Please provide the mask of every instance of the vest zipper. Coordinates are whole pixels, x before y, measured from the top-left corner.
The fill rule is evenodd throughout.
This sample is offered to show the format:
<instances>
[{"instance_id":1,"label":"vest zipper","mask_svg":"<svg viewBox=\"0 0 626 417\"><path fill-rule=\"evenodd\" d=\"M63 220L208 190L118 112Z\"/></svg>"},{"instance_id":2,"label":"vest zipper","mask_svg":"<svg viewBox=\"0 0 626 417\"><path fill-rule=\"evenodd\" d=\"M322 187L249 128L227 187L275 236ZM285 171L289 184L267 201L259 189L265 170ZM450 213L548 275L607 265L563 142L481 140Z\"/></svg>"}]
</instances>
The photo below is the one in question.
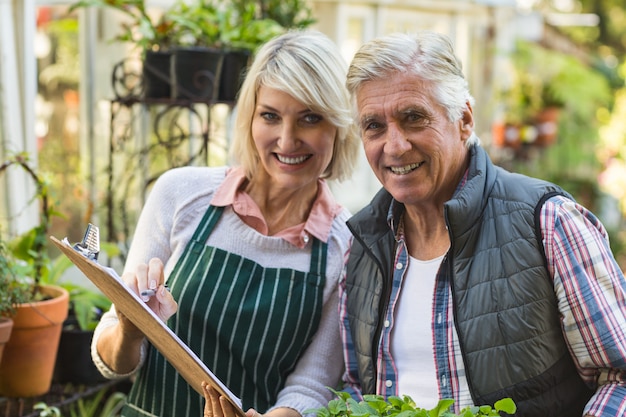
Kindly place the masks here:
<instances>
[{"instance_id":1,"label":"vest zipper","mask_svg":"<svg viewBox=\"0 0 626 417\"><path fill-rule=\"evenodd\" d=\"M454 239L448 218L448 211L446 206L444 204L444 219L448 231L450 242L450 248L445 260L448 273L449 284L451 289L453 312L453 317L455 329L458 336L459 343L459 347L463 361L463 365L465 370L466 379L472 399L475 405L477 401L474 395L474 390L472 381L468 373L466 355L464 347L464 341L461 339L458 327L457 312L457 306L455 302L455 293L453 261L454 261Z\"/></svg>"}]
</instances>

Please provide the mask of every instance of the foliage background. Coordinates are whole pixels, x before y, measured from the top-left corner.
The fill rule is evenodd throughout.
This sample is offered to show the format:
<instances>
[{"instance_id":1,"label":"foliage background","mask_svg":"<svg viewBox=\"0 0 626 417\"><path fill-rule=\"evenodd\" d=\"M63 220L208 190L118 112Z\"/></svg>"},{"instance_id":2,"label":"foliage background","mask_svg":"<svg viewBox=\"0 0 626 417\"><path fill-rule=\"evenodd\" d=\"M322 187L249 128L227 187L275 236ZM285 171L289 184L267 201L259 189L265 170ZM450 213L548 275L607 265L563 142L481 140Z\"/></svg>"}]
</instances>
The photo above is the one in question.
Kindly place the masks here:
<instances>
[{"instance_id":1,"label":"foliage background","mask_svg":"<svg viewBox=\"0 0 626 417\"><path fill-rule=\"evenodd\" d=\"M623 0L582 0L578 1L526 0L530 7L544 12L593 13L599 15L599 25L594 27L563 27L558 30L573 39L589 59L583 63L571 56L540 48L546 45L534 45L535 51L530 55L522 51L514 60L516 66L528 65L527 74L538 75L541 71L550 70L552 77L548 84L553 93L563 104L559 125L559 137L556 144L547 148L527 149L521 153L498 155L495 159L507 168L550 180L564 187L597 214L609 229L612 246L622 268L626 269L626 115L626 87L624 83L626 72L626 14ZM53 219L51 234L79 241L86 222L93 217L94 209L85 187L86 163L80 156L80 122L78 114L80 79L78 64L78 25L75 17L67 16L67 6L39 7L41 25L37 28L50 39L50 51L38 58L39 69L37 111L37 128L41 170L53 176L51 194L62 216ZM95 204L103 200L103 195L96 195Z\"/></svg>"}]
</instances>

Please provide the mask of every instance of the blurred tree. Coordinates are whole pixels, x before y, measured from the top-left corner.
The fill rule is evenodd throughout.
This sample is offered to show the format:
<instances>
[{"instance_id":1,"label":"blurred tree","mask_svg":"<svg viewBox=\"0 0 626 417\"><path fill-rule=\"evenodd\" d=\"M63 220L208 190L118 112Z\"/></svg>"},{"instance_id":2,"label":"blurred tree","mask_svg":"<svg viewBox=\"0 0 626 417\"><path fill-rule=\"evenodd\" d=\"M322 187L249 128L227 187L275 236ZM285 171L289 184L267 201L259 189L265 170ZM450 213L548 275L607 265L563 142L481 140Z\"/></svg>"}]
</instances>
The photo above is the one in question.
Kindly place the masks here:
<instances>
[{"instance_id":1,"label":"blurred tree","mask_svg":"<svg viewBox=\"0 0 626 417\"><path fill-rule=\"evenodd\" d=\"M576 30L585 33L586 37L582 39L587 41L591 46L602 46L610 49L613 54L617 56L622 56L626 51L626 14L624 10L625 5L623 0L580 0L581 13L595 13L599 18L597 29L585 28L577 28Z\"/></svg>"},{"instance_id":2,"label":"blurred tree","mask_svg":"<svg viewBox=\"0 0 626 417\"><path fill-rule=\"evenodd\" d=\"M620 62L626 54L626 5L623 0L574 0L566 1L544 0L540 2L552 11L569 13L592 14L598 16L597 25L583 26L561 26L560 30L592 53L596 59L594 66L603 72L614 88L622 88L625 79L619 74L618 69Z\"/></svg>"},{"instance_id":3,"label":"blurred tree","mask_svg":"<svg viewBox=\"0 0 626 417\"><path fill-rule=\"evenodd\" d=\"M597 16L597 24L564 26L558 26L554 29L571 39L585 54L589 69L605 78L607 89L585 76L584 72L576 71L581 77L575 81L568 76L571 90L564 89L570 96L564 100L565 108L560 118L558 143L547 149L533 149L533 154L510 161L511 169L548 179L563 186L580 201L599 215L609 230L612 248L622 268L626 271L626 194L624 190L624 174L626 170L626 136L623 123L626 105L626 2L622 0L526 0L524 4L542 12L550 23L551 13L589 14ZM588 100L588 93L598 100ZM581 94L576 98L570 95Z\"/></svg>"}]
</instances>

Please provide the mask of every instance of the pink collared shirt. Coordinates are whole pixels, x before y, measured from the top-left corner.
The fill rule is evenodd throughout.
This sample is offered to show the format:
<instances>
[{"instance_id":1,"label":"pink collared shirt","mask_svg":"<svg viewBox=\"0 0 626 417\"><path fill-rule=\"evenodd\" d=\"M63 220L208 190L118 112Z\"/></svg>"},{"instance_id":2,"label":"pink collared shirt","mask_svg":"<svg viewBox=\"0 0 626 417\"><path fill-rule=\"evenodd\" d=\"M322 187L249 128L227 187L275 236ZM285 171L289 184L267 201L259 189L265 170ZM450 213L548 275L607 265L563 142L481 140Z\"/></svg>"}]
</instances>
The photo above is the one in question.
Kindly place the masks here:
<instances>
[{"instance_id":1,"label":"pink collared shirt","mask_svg":"<svg viewBox=\"0 0 626 417\"><path fill-rule=\"evenodd\" d=\"M306 222L285 229L275 234L297 247L304 248L312 235L320 240L327 243L334 217L343 209L335 200L325 180L318 178L318 193ZM244 171L241 167L234 167L229 169L225 179L216 191L211 202L213 206L232 206L236 214L248 225L264 235L268 235L268 226L256 202L244 191L240 189L246 179Z\"/></svg>"}]
</instances>

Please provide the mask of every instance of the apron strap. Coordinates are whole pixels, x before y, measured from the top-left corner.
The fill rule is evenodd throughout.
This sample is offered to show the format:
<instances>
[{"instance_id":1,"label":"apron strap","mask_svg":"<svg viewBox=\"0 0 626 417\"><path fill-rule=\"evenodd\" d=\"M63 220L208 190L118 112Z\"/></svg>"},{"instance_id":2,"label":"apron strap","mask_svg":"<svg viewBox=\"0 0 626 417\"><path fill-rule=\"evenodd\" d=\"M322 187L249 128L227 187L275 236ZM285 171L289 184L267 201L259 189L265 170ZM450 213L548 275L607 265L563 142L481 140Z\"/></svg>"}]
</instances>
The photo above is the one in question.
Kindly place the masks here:
<instances>
[{"instance_id":1,"label":"apron strap","mask_svg":"<svg viewBox=\"0 0 626 417\"><path fill-rule=\"evenodd\" d=\"M317 275L325 275L326 271L327 251L327 243L323 242L316 238L314 238L313 241L311 255L310 273Z\"/></svg>"},{"instance_id":2,"label":"apron strap","mask_svg":"<svg viewBox=\"0 0 626 417\"><path fill-rule=\"evenodd\" d=\"M194 241L202 243L206 242L214 227L217 222L220 218L225 207L219 207L211 205L210 204L194 233L190 242Z\"/></svg>"}]
</instances>

